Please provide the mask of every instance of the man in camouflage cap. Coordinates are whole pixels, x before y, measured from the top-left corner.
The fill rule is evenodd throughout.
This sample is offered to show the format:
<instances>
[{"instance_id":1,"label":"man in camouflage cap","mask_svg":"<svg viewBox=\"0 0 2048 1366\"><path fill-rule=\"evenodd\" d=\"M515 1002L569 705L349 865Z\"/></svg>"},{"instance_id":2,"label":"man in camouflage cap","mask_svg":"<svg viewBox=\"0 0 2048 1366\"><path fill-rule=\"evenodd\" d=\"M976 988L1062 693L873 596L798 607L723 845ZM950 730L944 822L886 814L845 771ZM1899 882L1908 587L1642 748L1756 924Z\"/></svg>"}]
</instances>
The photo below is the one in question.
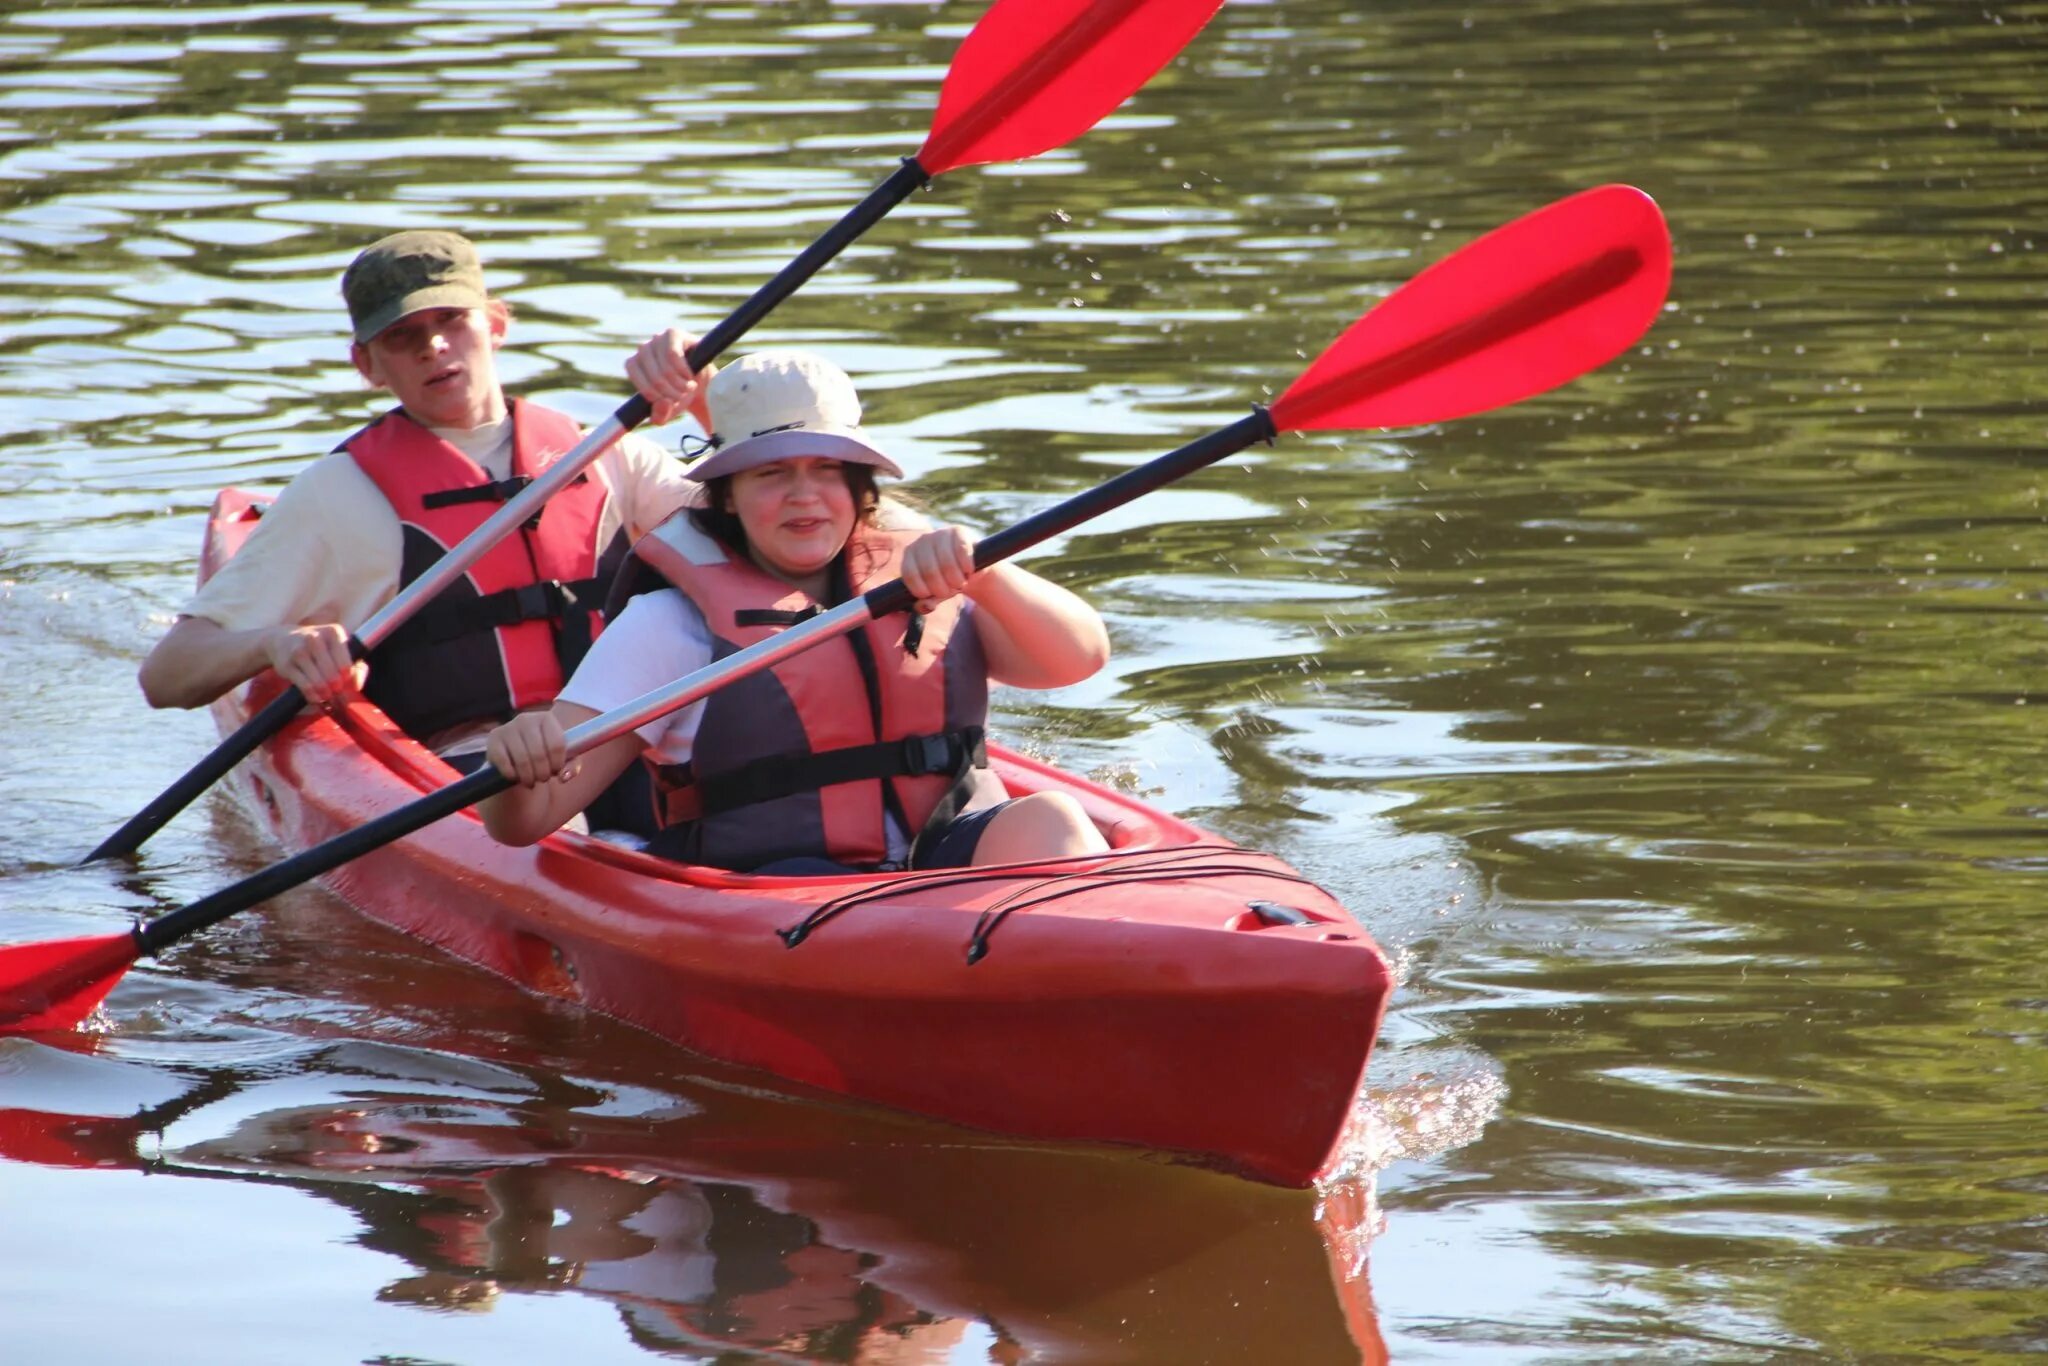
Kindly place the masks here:
<instances>
[{"instance_id":1,"label":"man in camouflage cap","mask_svg":"<svg viewBox=\"0 0 2048 1366\"><path fill-rule=\"evenodd\" d=\"M480 261L473 245L458 233L436 230L410 230L384 237L363 250L343 273L341 290L349 311L355 342L366 344L405 315L429 308L477 308L489 305Z\"/></svg>"},{"instance_id":2,"label":"man in camouflage cap","mask_svg":"<svg viewBox=\"0 0 2048 1366\"><path fill-rule=\"evenodd\" d=\"M284 489L240 551L203 585L141 667L141 685L152 706L199 707L269 667L319 705L340 706L362 687L408 731L449 757L480 751L482 734L520 707L546 702L596 628L605 577L629 543L671 514L690 496L676 460L644 437L627 434L550 502L544 516L485 555L469 573L380 644L366 677L348 658L349 635L440 555L581 438L574 420L503 393L494 362L512 321L508 305L489 294L475 245L452 230L406 230L381 238L358 252L340 280L351 329L350 359L363 379L397 405L304 469ZM672 329L644 345L626 367L659 423L702 401L684 355L695 339Z\"/></svg>"}]
</instances>

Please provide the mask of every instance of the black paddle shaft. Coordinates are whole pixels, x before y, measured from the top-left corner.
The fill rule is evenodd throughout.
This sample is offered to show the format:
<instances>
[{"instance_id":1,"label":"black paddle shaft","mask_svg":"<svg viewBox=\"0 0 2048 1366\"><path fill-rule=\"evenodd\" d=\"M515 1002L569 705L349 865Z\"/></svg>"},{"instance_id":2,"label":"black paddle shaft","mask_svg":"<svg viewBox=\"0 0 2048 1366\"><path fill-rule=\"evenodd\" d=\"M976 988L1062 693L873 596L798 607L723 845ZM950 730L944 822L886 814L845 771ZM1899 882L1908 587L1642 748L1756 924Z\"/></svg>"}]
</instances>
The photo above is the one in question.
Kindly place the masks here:
<instances>
[{"instance_id":1,"label":"black paddle shaft","mask_svg":"<svg viewBox=\"0 0 2048 1366\"><path fill-rule=\"evenodd\" d=\"M1260 442L1271 443L1279 433L1268 410L1257 406L1248 416L1031 516L978 542L974 549L975 568L984 569L1093 518ZM877 619L891 612L908 610L916 601L900 578L862 595L871 618Z\"/></svg>"},{"instance_id":2,"label":"black paddle shaft","mask_svg":"<svg viewBox=\"0 0 2048 1366\"><path fill-rule=\"evenodd\" d=\"M702 370L792 293L903 200L930 181L930 176L914 157L908 158L867 196L686 352L692 371ZM128 855L301 711L305 704L304 694L295 686L284 691L89 853L83 862ZM612 415L620 436L645 421L652 411L645 397L635 393ZM373 648L352 635L349 642L351 658L361 660ZM406 618L394 613L383 621L386 635Z\"/></svg>"},{"instance_id":3,"label":"black paddle shaft","mask_svg":"<svg viewBox=\"0 0 2048 1366\"><path fill-rule=\"evenodd\" d=\"M298 686L288 687L95 848L82 862L89 863L105 858L130 854L201 793L209 788L302 710L307 700ZM350 658L360 660L365 652L360 641L351 636L349 643Z\"/></svg>"},{"instance_id":4,"label":"black paddle shaft","mask_svg":"<svg viewBox=\"0 0 2048 1366\"><path fill-rule=\"evenodd\" d=\"M515 785L488 764L460 780L269 867L230 886L136 928L135 935L139 953L154 954L174 942L449 815Z\"/></svg>"},{"instance_id":5,"label":"black paddle shaft","mask_svg":"<svg viewBox=\"0 0 2048 1366\"><path fill-rule=\"evenodd\" d=\"M702 369L720 356L772 310L906 198L930 182L931 177L914 157L905 157L898 168L846 214L686 352L686 358L693 372ZM614 416L627 431L640 424L649 414L652 405L637 393L618 408Z\"/></svg>"}]
</instances>

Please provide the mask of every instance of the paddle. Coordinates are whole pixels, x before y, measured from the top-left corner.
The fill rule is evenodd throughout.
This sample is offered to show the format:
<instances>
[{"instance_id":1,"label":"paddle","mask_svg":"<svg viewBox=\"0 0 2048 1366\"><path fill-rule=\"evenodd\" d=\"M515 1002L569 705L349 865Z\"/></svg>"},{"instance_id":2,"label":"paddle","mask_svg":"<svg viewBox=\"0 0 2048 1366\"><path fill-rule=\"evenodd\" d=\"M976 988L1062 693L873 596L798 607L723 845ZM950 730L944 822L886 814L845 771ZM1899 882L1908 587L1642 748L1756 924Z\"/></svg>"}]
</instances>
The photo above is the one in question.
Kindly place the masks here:
<instances>
[{"instance_id":1,"label":"paddle","mask_svg":"<svg viewBox=\"0 0 2048 1366\"><path fill-rule=\"evenodd\" d=\"M1625 186L1607 186L1570 197L1497 230L1433 265L1356 322L1271 405L978 542L976 566L988 566L1282 431L1415 425L1504 405L1559 385L1607 361L1640 337L1661 307L1670 279L1670 242L1660 213L1646 194ZM132 961L513 785L489 767L127 933L0 948L0 1033L74 1025L104 997ZM576 756L733 682L878 617L913 607L913 597L899 578L568 731L567 751Z\"/></svg>"},{"instance_id":2,"label":"paddle","mask_svg":"<svg viewBox=\"0 0 2048 1366\"><path fill-rule=\"evenodd\" d=\"M708 365L868 228L934 177L964 165L1029 158L1080 136L1137 90L1187 43L1221 4L1221 0L996 0L961 45L944 82L932 127L920 150L686 353L693 371ZM357 629L348 643L352 658L361 660L465 572L616 441L648 418L651 406L637 394ZM82 863L132 853L156 831L304 708L304 693L290 686L86 856Z\"/></svg>"}]
</instances>

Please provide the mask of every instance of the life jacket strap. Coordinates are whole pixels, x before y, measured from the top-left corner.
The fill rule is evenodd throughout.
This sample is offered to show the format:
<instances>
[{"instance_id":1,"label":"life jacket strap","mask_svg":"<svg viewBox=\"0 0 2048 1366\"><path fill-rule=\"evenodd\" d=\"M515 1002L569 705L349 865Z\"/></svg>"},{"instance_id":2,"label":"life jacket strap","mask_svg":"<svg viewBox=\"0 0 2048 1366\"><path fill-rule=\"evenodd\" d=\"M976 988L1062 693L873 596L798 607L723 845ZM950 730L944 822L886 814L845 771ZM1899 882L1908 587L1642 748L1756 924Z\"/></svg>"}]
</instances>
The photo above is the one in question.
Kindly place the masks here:
<instances>
[{"instance_id":1,"label":"life jacket strap","mask_svg":"<svg viewBox=\"0 0 2048 1366\"><path fill-rule=\"evenodd\" d=\"M821 609L814 603L800 610L764 609L739 609L734 612L734 624L738 627L773 626L793 626L804 622L818 615Z\"/></svg>"},{"instance_id":2,"label":"life jacket strap","mask_svg":"<svg viewBox=\"0 0 2048 1366\"><path fill-rule=\"evenodd\" d=\"M985 730L980 726L830 750L814 754L767 756L742 767L701 780L695 777L689 764L662 765L655 769L665 825L674 825L750 805L851 781L946 774L957 778L971 769L987 767Z\"/></svg>"},{"instance_id":3,"label":"life jacket strap","mask_svg":"<svg viewBox=\"0 0 2048 1366\"><path fill-rule=\"evenodd\" d=\"M536 620L560 621L573 615L588 616L598 610L607 581L603 576L573 581L548 580L455 601L441 599L428 604L396 630L384 644L401 650L439 643L469 634L481 633Z\"/></svg>"},{"instance_id":4,"label":"life jacket strap","mask_svg":"<svg viewBox=\"0 0 2048 1366\"><path fill-rule=\"evenodd\" d=\"M518 495L534 481L527 475L514 475L504 479L481 484L427 493L421 496L421 503L427 510L473 502L490 502L505 503ZM542 512L537 511L524 525L529 529L537 527ZM569 482L573 485L585 482L589 477L586 471Z\"/></svg>"},{"instance_id":5,"label":"life jacket strap","mask_svg":"<svg viewBox=\"0 0 2048 1366\"><path fill-rule=\"evenodd\" d=\"M974 768L987 768L985 748L980 742L980 730L975 728L977 739L975 753L968 762L966 756L946 771L950 780L948 788L935 805L921 828L914 833L903 866L907 868L919 868L921 857L937 836L942 832L964 811L975 793L970 776Z\"/></svg>"}]
</instances>

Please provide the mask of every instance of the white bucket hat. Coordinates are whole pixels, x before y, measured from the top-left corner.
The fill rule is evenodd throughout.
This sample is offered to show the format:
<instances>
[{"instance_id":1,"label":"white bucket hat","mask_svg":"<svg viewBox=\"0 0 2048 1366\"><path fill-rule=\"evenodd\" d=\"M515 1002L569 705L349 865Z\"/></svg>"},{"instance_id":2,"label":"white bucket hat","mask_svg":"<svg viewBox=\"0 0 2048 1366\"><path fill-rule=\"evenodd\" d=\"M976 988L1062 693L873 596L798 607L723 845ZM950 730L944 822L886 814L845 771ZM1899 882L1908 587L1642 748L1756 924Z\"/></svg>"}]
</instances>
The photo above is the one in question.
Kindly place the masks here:
<instances>
[{"instance_id":1,"label":"white bucket hat","mask_svg":"<svg viewBox=\"0 0 2048 1366\"><path fill-rule=\"evenodd\" d=\"M783 459L817 457L870 466L892 477L902 478L900 466L868 442L860 427L861 405L851 380L842 370L814 354L796 351L757 351L717 371L707 387L707 402L712 422L711 453L683 471L689 479L705 481Z\"/></svg>"}]
</instances>

